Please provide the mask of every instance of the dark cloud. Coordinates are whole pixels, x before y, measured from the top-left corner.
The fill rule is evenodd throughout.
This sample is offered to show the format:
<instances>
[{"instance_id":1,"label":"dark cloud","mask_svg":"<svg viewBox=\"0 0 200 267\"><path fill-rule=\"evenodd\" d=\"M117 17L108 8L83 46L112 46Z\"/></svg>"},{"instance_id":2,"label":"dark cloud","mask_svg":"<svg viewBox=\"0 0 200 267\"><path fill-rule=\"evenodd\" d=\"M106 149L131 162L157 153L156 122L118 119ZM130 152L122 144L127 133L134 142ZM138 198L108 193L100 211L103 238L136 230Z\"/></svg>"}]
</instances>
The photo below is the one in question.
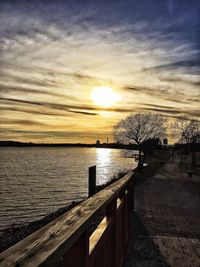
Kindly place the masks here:
<instances>
[{"instance_id":1,"label":"dark cloud","mask_svg":"<svg viewBox=\"0 0 200 267\"><path fill-rule=\"evenodd\" d=\"M66 81L67 78L73 79L77 83L84 84L88 83L99 84L99 85L103 84L112 84L112 81L109 79L104 79L104 78L86 74L82 71L83 72L64 71L42 67L35 68L31 67L29 70L29 67L25 68L16 64L12 64L0 60L0 64L2 65L2 69L0 73L2 80L12 82L15 84L25 84L29 89L32 85L41 88L41 91L45 89L56 90L60 90L60 85L63 86L63 78L65 82ZM30 73L34 73L35 76L40 76L43 77L39 79L35 77L35 78L31 77ZM19 72L21 76L9 72L10 70ZM66 88L67 82L64 83ZM75 101L78 98L74 98Z\"/></svg>"},{"instance_id":2,"label":"dark cloud","mask_svg":"<svg viewBox=\"0 0 200 267\"><path fill-rule=\"evenodd\" d=\"M163 81L173 83L179 83L195 86L200 87L200 81L195 81L189 80L173 77L164 77L166 78L162 78L161 81Z\"/></svg>"},{"instance_id":3,"label":"dark cloud","mask_svg":"<svg viewBox=\"0 0 200 267\"><path fill-rule=\"evenodd\" d=\"M3 92L3 94L14 93L19 95L22 94L22 95L26 94L26 95L30 94L41 95L57 97L62 98L67 98L68 100L77 101L77 98L67 95L59 93L57 93L45 90L39 89L33 89L29 87L28 88L29 84L26 88L24 88L19 85L20 86L16 85L11 86L11 85L0 84L0 96Z\"/></svg>"},{"instance_id":4,"label":"dark cloud","mask_svg":"<svg viewBox=\"0 0 200 267\"><path fill-rule=\"evenodd\" d=\"M200 60L195 60L189 59L187 60L177 61L165 64L155 66L155 67L146 68L145 70L173 70L178 69L187 70L189 72L196 73L196 74L200 72Z\"/></svg>"},{"instance_id":5,"label":"dark cloud","mask_svg":"<svg viewBox=\"0 0 200 267\"><path fill-rule=\"evenodd\" d=\"M87 82L89 83L93 82L95 84L104 84L102 85L107 84L111 84L114 82L110 79L105 79L100 77L88 75L83 73L78 73L74 72L76 73L67 74L74 78L77 82L82 83L82 82L87 83Z\"/></svg>"},{"instance_id":6,"label":"dark cloud","mask_svg":"<svg viewBox=\"0 0 200 267\"><path fill-rule=\"evenodd\" d=\"M61 116L65 117L69 116L65 113L63 113L52 111L46 111L39 109L41 110L27 108L23 107L16 107L5 105L7 106L0 106L0 110L3 111L8 112L6 111L20 112L30 114L42 115L51 116Z\"/></svg>"},{"instance_id":7,"label":"dark cloud","mask_svg":"<svg viewBox=\"0 0 200 267\"><path fill-rule=\"evenodd\" d=\"M33 120L29 120L13 119L9 119L7 118L6 120L0 119L0 124L3 125L16 124L26 126L43 126L47 125L47 124L37 121ZM1 106L0 108L1 110Z\"/></svg>"},{"instance_id":8,"label":"dark cloud","mask_svg":"<svg viewBox=\"0 0 200 267\"><path fill-rule=\"evenodd\" d=\"M53 107L52 104L48 106L49 105L44 105L44 103L39 103L28 101L8 99L4 98L0 98L0 101L5 101L8 103L12 102L16 102L20 104L29 104L35 106L40 106L45 108L45 110L39 109L31 109L27 106L28 107L14 106L9 106L7 105L3 107L2 105L0 108L0 110L5 111L23 112L24 113L34 114L50 116L61 116L65 117L68 116L67 113L72 113L86 115L95 116L99 115L98 113L90 112L83 111L73 110L66 108L60 107L59 109L57 106ZM60 110L61 112L58 111Z\"/></svg>"},{"instance_id":9,"label":"dark cloud","mask_svg":"<svg viewBox=\"0 0 200 267\"><path fill-rule=\"evenodd\" d=\"M41 106L54 109L56 110L60 110L74 113L78 113L90 115L98 115L98 113L94 113L86 112L83 110L92 111L97 111L124 112L131 112L132 110L133 109L125 108L110 108L96 107L84 105L79 106L77 105L71 105L59 104L44 102L40 102L24 100L20 99L6 98L0 97L0 100L3 101L13 102L21 104L28 104L32 105Z\"/></svg>"},{"instance_id":10,"label":"dark cloud","mask_svg":"<svg viewBox=\"0 0 200 267\"><path fill-rule=\"evenodd\" d=\"M88 115L95 116L100 114L90 112L86 112L82 111L71 110L69 109L68 111L73 113L85 115Z\"/></svg>"},{"instance_id":11,"label":"dark cloud","mask_svg":"<svg viewBox=\"0 0 200 267\"><path fill-rule=\"evenodd\" d=\"M133 91L141 93L157 95L162 95L163 93L168 94L170 93L170 89L169 85L165 86L158 86L160 87L156 86L154 87L148 86L150 87L143 86L127 85L129 86L124 86L122 89L129 91Z\"/></svg>"},{"instance_id":12,"label":"dark cloud","mask_svg":"<svg viewBox=\"0 0 200 267\"><path fill-rule=\"evenodd\" d=\"M5 73L5 71L0 71L0 74L3 79L4 77L4 80L12 81L16 83L22 83L30 85L38 86L43 87L53 87L57 86L57 82L55 80L47 78L44 75L43 78L41 80L34 78L36 79L31 78L30 76L28 77L17 76L17 75ZM23 75L23 73L20 74Z\"/></svg>"},{"instance_id":13,"label":"dark cloud","mask_svg":"<svg viewBox=\"0 0 200 267\"><path fill-rule=\"evenodd\" d=\"M73 140L76 138L82 138L78 140L83 140L92 138L95 143L97 136L105 139L111 134L110 132L106 132L99 134L95 132L79 131L74 131L69 129L68 131L59 131L57 130L53 131L49 131L41 130L40 132L33 130L21 130L6 128L0 128L0 139L1 137L1 133L3 138L4 134L8 137L12 138L14 136L18 138L22 137L25 138L33 138L37 140L38 139L42 140L51 138L52 140L56 140L62 138L64 138L66 144L66 137L68 141L69 140L71 139Z\"/></svg>"},{"instance_id":14,"label":"dark cloud","mask_svg":"<svg viewBox=\"0 0 200 267\"><path fill-rule=\"evenodd\" d=\"M13 102L21 104L26 104L37 105L42 106L43 104L39 102L29 101L27 100L17 99L2 97L0 97L0 101Z\"/></svg>"},{"instance_id":15,"label":"dark cloud","mask_svg":"<svg viewBox=\"0 0 200 267\"><path fill-rule=\"evenodd\" d=\"M138 91L145 90L145 91L147 90L143 87L133 86L124 86L123 89L129 91Z\"/></svg>"},{"instance_id":16,"label":"dark cloud","mask_svg":"<svg viewBox=\"0 0 200 267\"><path fill-rule=\"evenodd\" d=\"M171 106L160 105L154 104L144 103L140 103L144 106L148 106L156 108L165 109L174 110L175 108Z\"/></svg>"},{"instance_id":17,"label":"dark cloud","mask_svg":"<svg viewBox=\"0 0 200 267\"><path fill-rule=\"evenodd\" d=\"M190 103L185 99L181 99L179 94L177 94L178 99L177 97L176 99L173 94L172 97L165 97L164 99L171 102L174 102L174 104L178 103L179 104L183 104Z\"/></svg>"},{"instance_id":18,"label":"dark cloud","mask_svg":"<svg viewBox=\"0 0 200 267\"><path fill-rule=\"evenodd\" d=\"M159 105L147 104L140 104L142 110L160 112L167 116L175 117L188 107L187 112L188 116L198 116L196 88L187 96L191 86L199 87L199 83L196 78L200 70L199 52L200 54L199 39L200 34L199 19L200 3L196 0L157 0L151 1L139 0L81 1L64 0L52 1L38 1L2 0L0 4L0 22L1 84L0 91L1 95L2 111L12 111L53 116L73 116L80 114L80 120L86 115L96 117L101 111L127 113L137 110L129 108L132 104L127 101L117 108L99 108L82 101L82 90L86 90L83 94L84 100L92 85L111 85L116 80L116 85L120 85L125 82L131 86L125 86L124 90L131 96L143 94L158 101ZM143 78L141 80L141 86L134 86L134 81L143 76L146 86L142 86ZM172 101L173 107L162 105L162 100ZM189 81L185 81L185 74L190 75ZM35 134L35 138L41 135L34 133L21 133L25 134ZM6 82L15 86L4 85ZM148 85L147 80L154 81ZM179 78L175 78L175 74L179 74ZM161 86L153 86L153 84L161 84ZM128 71L133 74L131 79ZM49 136L55 136L49 132ZM160 79L161 75L166 78ZM44 138L48 137L45 132ZM63 90L67 95L63 95Z\"/></svg>"},{"instance_id":19,"label":"dark cloud","mask_svg":"<svg viewBox=\"0 0 200 267\"><path fill-rule=\"evenodd\" d=\"M155 97L162 100L166 100L171 102L183 104L191 104L191 102L198 102L198 96L188 97L188 94L183 90L175 90L172 83L170 86L169 84L166 86L152 87L134 86L125 86L122 88L126 91L134 92L138 94L144 94ZM194 84L197 86L198 82Z\"/></svg>"},{"instance_id":20,"label":"dark cloud","mask_svg":"<svg viewBox=\"0 0 200 267\"><path fill-rule=\"evenodd\" d=\"M179 110L172 109L158 108L155 107L155 109L152 105L152 108L145 107L145 110L148 110L154 112L161 113L176 114L182 114L183 112Z\"/></svg>"},{"instance_id":21,"label":"dark cloud","mask_svg":"<svg viewBox=\"0 0 200 267\"><path fill-rule=\"evenodd\" d=\"M195 96L197 97L189 98L186 100L189 102L193 102L200 103L200 95Z\"/></svg>"},{"instance_id":22,"label":"dark cloud","mask_svg":"<svg viewBox=\"0 0 200 267\"><path fill-rule=\"evenodd\" d=\"M93 81L97 80L97 78L92 76L79 73L75 73L77 72L73 73L70 75L79 81L80 80L86 80Z\"/></svg>"},{"instance_id":23,"label":"dark cloud","mask_svg":"<svg viewBox=\"0 0 200 267\"><path fill-rule=\"evenodd\" d=\"M144 104L145 107L141 107L138 109L142 110L164 114L166 116L174 118L177 118L183 115L184 114L189 117L191 116L195 117L199 117L200 115L200 111L198 110L185 110L173 107L162 106L158 105L150 104Z\"/></svg>"},{"instance_id":24,"label":"dark cloud","mask_svg":"<svg viewBox=\"0 0 200 267\"><path fill-rule=\"evenodd\" d=\"M158 98L162 97L164 99L173 94L170 92L170 88L167 84L167 86L153 87L139 86L131 85L129 86L125 86L122 88L126 91L130 91L142 94L146 94L151 96L160 97Z\"/></svg>"}]
</instances>

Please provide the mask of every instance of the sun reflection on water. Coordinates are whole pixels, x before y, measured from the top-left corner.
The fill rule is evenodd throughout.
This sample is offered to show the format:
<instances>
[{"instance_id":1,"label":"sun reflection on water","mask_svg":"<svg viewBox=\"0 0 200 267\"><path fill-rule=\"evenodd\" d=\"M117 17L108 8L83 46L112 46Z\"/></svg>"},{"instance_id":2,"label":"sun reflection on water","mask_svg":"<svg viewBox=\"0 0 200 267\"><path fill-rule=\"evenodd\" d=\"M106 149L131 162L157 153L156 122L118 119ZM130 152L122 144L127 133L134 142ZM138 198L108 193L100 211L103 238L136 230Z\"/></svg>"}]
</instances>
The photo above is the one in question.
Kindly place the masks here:
<instances>
[{"instance_id":1,"label":"sun reflection on water","mask_svg":"<svg viewBox=\"0 0 200 267\"><path fill-rule=\"evenodd\" d=\"M97 148L96 151L96 155L97 169L97 184L102 184L106 183L109 179L111 177L107 177L109 176L109 170L111 166L110 166L112 159L112 151L111 149L101 148Z\"/></svg>"}]
</instances>

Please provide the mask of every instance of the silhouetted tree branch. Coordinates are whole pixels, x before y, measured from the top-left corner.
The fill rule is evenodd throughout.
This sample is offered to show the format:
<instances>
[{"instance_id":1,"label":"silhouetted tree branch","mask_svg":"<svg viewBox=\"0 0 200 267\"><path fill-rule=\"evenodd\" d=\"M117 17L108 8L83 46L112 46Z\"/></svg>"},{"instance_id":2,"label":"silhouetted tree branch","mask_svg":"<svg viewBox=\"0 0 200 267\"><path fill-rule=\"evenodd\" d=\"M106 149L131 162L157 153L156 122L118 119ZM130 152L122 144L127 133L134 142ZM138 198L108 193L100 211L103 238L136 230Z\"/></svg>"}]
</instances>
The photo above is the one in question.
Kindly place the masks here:
<instances>
[{"instance_id":1,"label":"silhouetted tree branch","mask_svg":"<svg viewBox=\"0 0 200 267\"><path fill-rule=\"evenodd\" d=\"M192 168L195 168L196 163L195 156L194 148L195 144L200 142L200 122L197 120L188 120L184 117L177 119L177 120L174 124L174 126L173 126L176 131L179 131L180 138L179 143L184 143L188 144L188 147L191 153L192 157L192 164L191 162Z\"/></svg>"},{"instance_id":2,"label":"silhouetted tree branch","mask_svg":"<svg viewBox=\"0 0 200 267\"><path fill-rule=\"evenodd\" d=\"M142 167L143 164L141 152L142 152L142 148L141 144L148 140L149 139L156 138L164 134L166 126L166 118L163 117L158 114L148 113L138 113L136 114L132 114L127 117L126 118L119 121L114 127L114 136L115 140L121 143L135 143L138 145L139 151L139 157L138 168Z\"/></svg>"}]
</instances>

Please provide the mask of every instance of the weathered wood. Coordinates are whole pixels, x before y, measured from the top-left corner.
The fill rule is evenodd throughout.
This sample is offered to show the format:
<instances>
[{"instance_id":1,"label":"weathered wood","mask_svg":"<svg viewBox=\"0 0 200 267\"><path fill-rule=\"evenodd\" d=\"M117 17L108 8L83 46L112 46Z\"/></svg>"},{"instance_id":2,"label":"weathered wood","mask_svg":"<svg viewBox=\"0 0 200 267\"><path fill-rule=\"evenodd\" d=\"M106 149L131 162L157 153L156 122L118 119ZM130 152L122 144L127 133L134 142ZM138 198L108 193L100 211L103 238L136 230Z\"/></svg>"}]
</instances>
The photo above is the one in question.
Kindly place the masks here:
<instances>
[{"instance_id":1,"label":"weathered wood","mask_svg":"<svg viewBox=\"0 0 200 267\"><path fill-rule=\"evenodd\" d=\"M113 265L113 260L114 260L112 256L113 237L112 233L113 225L113 220L107 220L106 225L101 225L101 227L99 230L99 234L97 230L97 239L98 238L93 250L91 252L89 259L89 263L88 267L118 267L115 265ZM96 234L96 233L94 233L94 237Z\"/></svg>"},{"instance_id":2,"label":"weathered wood","mask_svg":"<svg viewBox=\"0 0 200 267\"><path fill-rule=\"evenodd\" d=\"M91 253L98 242L103 234L108 225L109 222L107 217L104 217L100 224L99 224L97 228L90 237L89 255L90 253L91 255Z\"/></svg>"},{"instance_id":3,"label":"weathered wood","mask_svg":"<svg viewBox=\"0 0 200 267\"><path fill-rule=\"evenodd\" d=\"M119 193L125 186L131 182L132 178L133 172L130 172L119 180L109 186L92 197L83 202L68 212L59 217L12 247L0 254L0 266L4 267L21 266L27 267L46 266L55 266L66 254L77 240L86 233L88 229L99 213L103 211L112 201L117 198Z\"/></svg>"},{"instance_id":4,"label":"weathered wood","mask_svg":"<svg viewBox=\"0 0 200 267\"><path fill-rule=\"evenodd\" d=\"M109 240L110 256L111 260L108 259L110 265L107 267L116 267L117 265L117 250L116 233L117 233L116 224L117 206L117 197L113 199L112 202L110 202L106 209L106 214L109 219L112 220L112 226L111 231L109 234Z\"/></svg>"},{"instance_id":5,"label":"weathered wood","mask_svg":"<svg viewBox=\"0 0 200 267\"><path fill-rule=\"evenodd\" d=\"M120 200L119 205L117 210L116 219L116 242L117 246L116 248L117 262L117 266L115 267L122 267L124 259L125 253L125 202L123 197L122 199L122 194Z\"/></svg>"}]
</instances>

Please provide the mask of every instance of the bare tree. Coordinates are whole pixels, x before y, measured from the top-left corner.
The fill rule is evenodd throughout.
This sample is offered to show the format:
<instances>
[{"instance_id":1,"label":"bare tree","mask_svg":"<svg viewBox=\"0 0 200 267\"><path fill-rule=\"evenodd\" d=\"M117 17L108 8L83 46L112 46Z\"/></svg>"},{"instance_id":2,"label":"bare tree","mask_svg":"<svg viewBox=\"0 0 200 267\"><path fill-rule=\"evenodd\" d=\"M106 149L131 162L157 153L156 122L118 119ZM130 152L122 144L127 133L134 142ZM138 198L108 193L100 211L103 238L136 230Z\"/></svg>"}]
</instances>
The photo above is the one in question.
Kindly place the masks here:
<instances>
[{"instance_id":1,"label":"bare tree","mask_svg":"<svg viewBox=\"0 0 200 267\"><path fill-rule=\"evenodd\" d=\"M142 152L141 144L145 142L147 140L152 138L156 138L160 136L165 132L166 124L166 118L163 117L158 114L150 113L139 113L135 114L132 114L127 117L126 118L119 121L114 127L114 136L115 140L121 143L135 143L138 145L139 151L139 160L138 165L139 169L143 165L141 152Z\"/></svg>"},{"instance_id":2,"label":"bare tree","mask_svg":"<svg viewBox=\"0 0 200 267\"><path fill-rule=\"evenodd\" d=\"M192 169L195 168L195 164L196 160L195 157L195 153L194 148L195 144L200 142L200 122L197 120L189 120L185 117L183 116L175 122L174 126L173 126L175 130L179 132L180 138L179 143L186 144L188 144L189 151L190 151L192 156L192 160L191 165L192 165Z\"/></svg>"},{"instance_id":3,"label":"bare tree","mask_svg":"<svg viewBox=\"0 0 200 267\"><path fill-rule=\"evenodd\" d=\"M193 120L185 124L185 126L181 133L181 140L180 138L181 143L195 143L199 142L200 138L200 122L196 120Z\"/></svg>"}]
</instances>

